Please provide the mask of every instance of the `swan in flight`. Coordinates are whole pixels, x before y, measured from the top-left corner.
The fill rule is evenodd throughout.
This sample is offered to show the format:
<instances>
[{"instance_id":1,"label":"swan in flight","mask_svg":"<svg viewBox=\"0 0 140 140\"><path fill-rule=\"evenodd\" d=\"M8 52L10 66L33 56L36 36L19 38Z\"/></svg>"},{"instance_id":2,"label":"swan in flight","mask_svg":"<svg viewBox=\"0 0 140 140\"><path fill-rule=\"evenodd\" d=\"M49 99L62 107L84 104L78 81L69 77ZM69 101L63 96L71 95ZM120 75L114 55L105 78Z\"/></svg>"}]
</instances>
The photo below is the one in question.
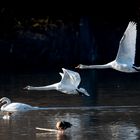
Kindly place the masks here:
<instances>
[{"instance_id":1,"label":"swan in flight","mask_svg":"<svg viewBox=\"0 0 140 140\"><path fill-rule=\"evenodd\" d=\"M81 81L81 77L80 77L79 73L63 68L62 67L63 73L60 72L59 74L60 74L62 78L60 82L50 85L46 86L35 87L31 86L27 86L23 89L32 90L57 90L63 93L70 94L78 94L83 95L90 96L87 91L83 88L78 88L79 85Z\"/></svg>"},{"instance_id":2,"label":"swan in flight","mask_svg":"<svg viewBox=\"0 0 140 140\"><path fill-rule=\"evenodd\" d=\"M1 106L1 111L11 112L20 111L25 111L38 109L38 107L33 107L27 104L15 102L13 103L11 103L11 100L9 98L5 97L4 97L0 99L0 103L4 105Z\"/></svg>"},{"instance_id":3,"label":"swan in flight","mask_svg":"<svg viewBox=\"0 0 140 140\"><path fill-rule=\"evenodd\" d=\"M115 60L109 63L102 65L84 65L80 64L76 67L74 68L85 69L102 69L111 68L122 72L131 73L140 71L140 67L138 67L134 66L135 57L136 43L136 36L137 32L136 27L136 23L135 23L131 21L128 25L119 43L119 47L117 55Z\"/></svg>"}]
</instances>

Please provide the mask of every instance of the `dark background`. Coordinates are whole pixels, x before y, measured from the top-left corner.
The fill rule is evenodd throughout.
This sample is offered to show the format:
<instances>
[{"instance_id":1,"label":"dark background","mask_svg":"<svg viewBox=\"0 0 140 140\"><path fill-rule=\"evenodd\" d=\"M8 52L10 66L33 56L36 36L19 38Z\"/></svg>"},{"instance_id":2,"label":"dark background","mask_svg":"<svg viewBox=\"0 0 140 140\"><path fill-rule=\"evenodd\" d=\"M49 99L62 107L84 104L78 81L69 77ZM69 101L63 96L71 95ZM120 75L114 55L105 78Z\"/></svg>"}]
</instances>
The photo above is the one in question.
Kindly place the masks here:
<instances>
[{"instance_id":1,"label":"dark background","mask_svg":"<svg viewBox=\"0 0 140 140\"><path fill-rule=\"evenodd\" d=\"M82 4L82 6L78 5L68 7L69 3L62 8L58 7L54 9L48 9L49 5L44 8L43 7L39 9L34 7L30 8L26 7L10 8L0 8L0 66L1 71L26 71L44 69L44 70L49 67L53 68L66 67L75 67L78 63L89 64L101 64L106 63L115 59L117 52L120 40L127 26L129 21L135 21L137 24L137 31L138 29L137 38L136 65L140 65L140 43L139 39L140 7L139 1L98 1L98 3L93 3L92 4L86 2L87 5Z\"/></svg>"}]
</instances>

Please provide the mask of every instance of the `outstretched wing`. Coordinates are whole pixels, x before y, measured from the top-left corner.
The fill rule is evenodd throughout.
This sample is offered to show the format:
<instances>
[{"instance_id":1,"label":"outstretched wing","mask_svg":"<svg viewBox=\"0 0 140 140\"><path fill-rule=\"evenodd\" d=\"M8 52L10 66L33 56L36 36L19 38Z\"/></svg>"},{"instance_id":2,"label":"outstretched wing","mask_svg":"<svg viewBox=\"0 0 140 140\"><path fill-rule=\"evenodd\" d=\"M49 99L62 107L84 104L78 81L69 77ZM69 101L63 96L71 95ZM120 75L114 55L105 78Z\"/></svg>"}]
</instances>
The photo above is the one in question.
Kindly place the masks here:
<instances>
[{"instance_id":1,"label":"outstretched wing","mask_svg":"<svg viewBox=\"0 0 140 140\"><path fill-rule=\"evenodd\" d=\"M134 64L135 58L136 42L136 23L132 22L129 22L128 27L127 27L121 40L120 41L119 48L116 59L117 62L126 64L130 65Z\"/></svg>"},{"instance_id":2,"label":"outstretched wing","mask_svg":"<svg viewBox=\"0 0 140 140\"><path fill-rule=\"evenodd\" d=\"M68 74L66 72L60 73L62 72L58 73L61 75L61 83L63 83L65 85L72 84L70 82L70 78Z\"/></svg>"},{"instance_id":3,"label":"outstretched wing","mask_svg":"<svg viewBox=\"0 0 140 140\"><path fill-rule=\"evenodd\" d=\"M67 84L68 85L72 85L76 87L78 87L79 83L80 85L81 79L79 73L69 70L62 68L63 72L63 75L62 73L60 74L62 77L62 78L61 82L65 84L66 85Z\"/></svg>"}]
</instances>

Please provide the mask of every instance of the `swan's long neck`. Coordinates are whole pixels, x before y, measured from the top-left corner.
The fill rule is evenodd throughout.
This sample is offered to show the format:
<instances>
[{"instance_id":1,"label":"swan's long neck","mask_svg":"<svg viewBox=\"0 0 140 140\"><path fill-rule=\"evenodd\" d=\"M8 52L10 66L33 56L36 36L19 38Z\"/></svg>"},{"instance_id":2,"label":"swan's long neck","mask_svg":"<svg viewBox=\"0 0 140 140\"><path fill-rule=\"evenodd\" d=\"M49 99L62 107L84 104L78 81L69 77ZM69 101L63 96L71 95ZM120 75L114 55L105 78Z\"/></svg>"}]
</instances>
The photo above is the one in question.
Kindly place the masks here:
<instances>
[{"instance_id":1,"label":"swan's long neck","mask_svg":"<svg viewBox=\"0 0 140 140\"><path fill-rule=\"evenodd\" d=\"M1 106L1 110L2 110L8 105L11 103L10 99L6 98L2 100L3 103L6 102L5 104Z\"/></svg>"},{"instance_id":2,"label":"swan's long neck","mask_svg":"<svg viewBox=\"0 0 140 140\"><path fill-rule=\"evenodd\" d=\"M29 90L53 90L57 89L58 85L58 83L50 85L47 86L43 86L37 87L30 86Z\"/></svg>"},{"instance_id":3,"label":"swan's long neck","mask_svg":"<svg viewBox=\"0 0 140 140\"><path fill-rule=\"evenodd\" d=\"M82 69L102 69L111 68L111 66L109 62L108 64L100 65L83 65Z\"/></svg>"}]
</instances>

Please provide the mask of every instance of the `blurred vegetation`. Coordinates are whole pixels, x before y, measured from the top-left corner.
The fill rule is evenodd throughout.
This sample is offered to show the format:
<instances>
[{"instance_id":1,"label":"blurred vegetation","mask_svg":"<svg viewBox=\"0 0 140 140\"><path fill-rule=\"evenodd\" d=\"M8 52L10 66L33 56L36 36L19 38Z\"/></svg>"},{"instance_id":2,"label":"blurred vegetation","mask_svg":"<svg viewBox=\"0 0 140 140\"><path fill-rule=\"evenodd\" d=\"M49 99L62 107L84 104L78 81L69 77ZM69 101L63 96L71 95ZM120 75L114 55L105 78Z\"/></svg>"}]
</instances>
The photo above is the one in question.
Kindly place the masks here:
<instances>
[{"instance_id":1,"label":"blurred vegetation","mask_svg":"<svg viewBox=\"0 0 140 140\"><path fill-rule=\"evenodd\" d=\"M118 43L129 21L132 20L138 23L139 26L140 20L140 5L138 1L133 1L133 3L127 2L127 4L123 6L122 2L114 3L117 1L113 1L110 6L108 3L100 5L101 4L92 5L92 7L89 7L87 13L85 10L84 12L79 9L78 14L71 10L67 12L63 11L62 13L59 12L54 15L51 14L44 9L38 11L35 9L25 8L0 8L0 63L4 66L16 67L18 66L23 68L26 67L35 68L33 67L39 66L43 68L50 65L55 67L69 66L73 67L79 63L84 63L88 64L97 63L103 63L112 60L116 56L116 52L118 48Z\"/></svg>"}]
</instances>

